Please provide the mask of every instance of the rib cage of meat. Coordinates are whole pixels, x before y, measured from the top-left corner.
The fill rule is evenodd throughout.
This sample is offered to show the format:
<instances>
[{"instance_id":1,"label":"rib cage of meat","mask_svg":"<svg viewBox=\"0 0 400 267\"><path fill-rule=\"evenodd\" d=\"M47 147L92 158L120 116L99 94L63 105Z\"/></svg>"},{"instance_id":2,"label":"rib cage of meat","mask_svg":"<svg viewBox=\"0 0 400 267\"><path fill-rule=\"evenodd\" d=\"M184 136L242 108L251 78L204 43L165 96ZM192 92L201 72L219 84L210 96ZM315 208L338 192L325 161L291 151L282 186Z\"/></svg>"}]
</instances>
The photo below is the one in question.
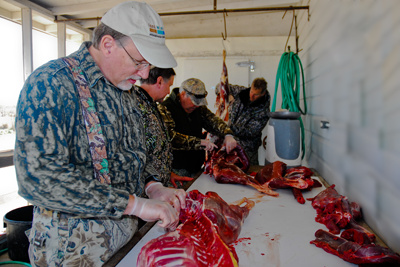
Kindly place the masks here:
<instances>
[{"instance_id":1,"label":"rib cage of meat","mask_svg":"<svg viewBox=\"0 0 400 267\"><path fill-rule=\"evenodd\" d=\"M150 241L143 247L138 257L137 267L182 266L194 267L219 266L238 266L238 258L233 246L229 247L226 245L232 242L239 236L244 219L248 216L249 212L254 206L254 202L245 198L237 205L229 205L214 192L208 192L204 195L195 189L187 194L185 209L181 209L180 218L181 223L175 232L168 233ZM238 205L245 203L247 204L242 207Z\"/></svg>"}]
</instances>

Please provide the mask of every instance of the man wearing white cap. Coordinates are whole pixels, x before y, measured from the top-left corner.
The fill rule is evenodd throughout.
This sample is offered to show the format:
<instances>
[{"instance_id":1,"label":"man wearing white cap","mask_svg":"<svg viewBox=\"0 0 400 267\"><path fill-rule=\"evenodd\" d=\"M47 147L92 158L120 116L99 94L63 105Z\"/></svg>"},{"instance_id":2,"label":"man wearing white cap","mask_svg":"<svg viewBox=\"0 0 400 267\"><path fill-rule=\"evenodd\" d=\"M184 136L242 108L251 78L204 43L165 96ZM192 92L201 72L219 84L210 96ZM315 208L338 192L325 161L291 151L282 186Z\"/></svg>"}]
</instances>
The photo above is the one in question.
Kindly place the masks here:
<instances>
[{"instance_id":1,"label":"man wearing white cap","mask_svg":"<svg viewBox=\"0 0 400 267\"><path fill-rule=\"evenodd\" d=\"M180 208L184 208L186 192L161 186L158 174L146 158L146 149L143 125L136 99L127 92L138 79L147 78L151 65L164 68L176 67L177 63L166 46L162 20L152 8L144 3L130 1L119 4L104 15L100 25L94 30L93 42L84 42L78 51L65 58L51 61L35 70L27 79L21 92L17 108L16 129L17 133L14 158L20 195L34 205L34 215L29 238L29 255L32 266L101 266L114 254L131 239L137 229L138 217L146 221L160 221L160 226L174 230L178 222ZM150 199L140 198L145 192Z\"/></svg>"}]
</instances>

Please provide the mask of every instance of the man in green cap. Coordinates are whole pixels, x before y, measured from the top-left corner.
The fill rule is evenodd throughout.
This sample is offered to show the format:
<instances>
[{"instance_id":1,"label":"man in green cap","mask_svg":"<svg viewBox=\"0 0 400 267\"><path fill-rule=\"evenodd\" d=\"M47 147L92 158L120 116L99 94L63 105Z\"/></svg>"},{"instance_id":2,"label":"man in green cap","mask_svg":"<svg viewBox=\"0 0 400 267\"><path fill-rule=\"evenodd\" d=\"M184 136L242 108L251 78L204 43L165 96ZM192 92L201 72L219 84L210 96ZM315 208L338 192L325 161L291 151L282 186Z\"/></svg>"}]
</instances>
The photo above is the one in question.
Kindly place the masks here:
<instances>
[{"instance_id":1,"label":"man in green cap","mask_svg":"<svg viewBox=\"0 0 400 267\"><path fill-rule=\"evenodd\" d=\"M214 143L204 138L202 131L204 129L208 132L225 139L223 145L227 148L228 153L235 148L237 144L232 132L223 120L219 118L207 108L207 99L206 101L207 92L204 83L200 80L195 78L191 78L184 81L179 88L174 88L170 96L165 99L159 107L161 113L168 129L173 149L173 172L179 175L192 177L200 171L205 159L205 150L210 151L217 147Z\"/></svg>"}]
</instances>

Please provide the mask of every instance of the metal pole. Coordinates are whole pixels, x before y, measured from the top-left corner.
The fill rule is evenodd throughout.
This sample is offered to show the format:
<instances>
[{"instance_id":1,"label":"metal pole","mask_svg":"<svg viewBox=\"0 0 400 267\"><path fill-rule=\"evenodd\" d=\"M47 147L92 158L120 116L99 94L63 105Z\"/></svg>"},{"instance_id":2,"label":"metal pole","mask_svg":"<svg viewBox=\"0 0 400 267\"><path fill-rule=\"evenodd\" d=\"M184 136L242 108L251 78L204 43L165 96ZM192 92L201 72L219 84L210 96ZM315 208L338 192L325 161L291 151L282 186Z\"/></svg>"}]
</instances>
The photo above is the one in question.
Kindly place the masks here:
<instances>
[{"instance_id":1,"label":"metal pole","mask_svg":"<svg viewBox=\"0 0 400 267\"><path fill-rule=\"evenodd\" d=\"M277 11L296 10L309 9L309 6L292 6L290 7L277 7L259 8L255 8L235 9L230 9L210 10L189 11L176 12L160 13L159 14L160 16L164 16L183 15L206 14L214 13L233 12L231 13L240 12L250 12L271 11Z\"/></svg>"},{"instance_id":2,"label":"metal pole","mask_svg":"<svg viewBox=\"0 0 400 267\"><path fill-rule=\"evenodd\" d=\"M291 6L289 7L277 7L259 8L255 8L235 9L231 9L209 10L189 11L177 12L159 13L160 16L166 16L185 15L206 14L225 13L223 12L229 13L250 12L254 12L275 11L300 10L309 10L309 6ZM102 17L93 17L91 18L69 19L62 19L60 20L56 19L55 22L76 21L98 20L102 19L100 18Z\"/></svg>"},{"instance_id":3,"label":"metal pole","mask_svg":"<svg viewBox=\"0 0 400 267\"><path fill-rule=\"evenodd\" d=\"M296 50L296 54L300 53L299 52L298 45L298 41L297 26L297 15L294 16L295 20L295 34Z\"/></svg>"}]
</instances>

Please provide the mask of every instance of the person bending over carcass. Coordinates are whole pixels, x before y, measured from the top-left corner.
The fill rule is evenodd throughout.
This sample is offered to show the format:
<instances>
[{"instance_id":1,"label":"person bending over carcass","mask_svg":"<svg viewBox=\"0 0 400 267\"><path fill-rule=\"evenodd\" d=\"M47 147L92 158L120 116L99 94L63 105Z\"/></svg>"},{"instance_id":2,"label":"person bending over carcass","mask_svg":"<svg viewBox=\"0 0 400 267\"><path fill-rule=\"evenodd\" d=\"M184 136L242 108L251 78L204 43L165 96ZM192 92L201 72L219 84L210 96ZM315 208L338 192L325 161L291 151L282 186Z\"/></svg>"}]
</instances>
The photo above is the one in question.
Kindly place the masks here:
<instances>
[{"instance_id":1,"label":"person bending over carcass","mask_svg":"<svg viewBox=\"0 0 400 267\"><path fill-rule=\"evenodd\" d=\"M266 125L269 119L268 113L270 110L270 95L267 89L267 83L264 78L256 78L252 83L250 88L242 86L229 84L229 95L231 100L229 106L229 119L228 124L238 141L239 145L244 149L249 159L251 165L259 165L258 154L258 150L262 142L261 140L262 132ZM220 83L216 87L216 93L218 96L220 90Z\"/></svg>"},{"instance_id":2,"label":"person bending over carcass","mask_svg":"<svg viewBox=\"0 0 400 267\"><path fill-rule=\"evenodd\" d=\"M200 80L195 78L191 78L184 81L179 88L174 88L171 94L159 105L160 111L167 126L170 136L173 149L173 172L179 175L192 177L200 171L205 159L205 150L213 150L217 146L203 137L202 128L208 132L223 138L228 153L236 147L237 143L232 135L233 133L229 128L224 121L219 118L206 107L207 103L206 97L207 93L204 83Z\"/></svg>"},{"instance_id":3,"label":"person bending over carcass","mask_svg":"<svg viewBox=\"0 0 400 267\"><path fill-rule=\"evenodd\" d=\"M51 61L35 70L27 79L19 97L16 120L16 140L14 159L20 195L35 206L29 238L29 255L32 266L101 266L131 239L137 229L138 217L146 221L161 221L159 226L174 230L178 222L180 209L185 207L185 190L163 187L151 161L147 160L143 125L136 99L128 91L138 79L147 78L151 65L167 68L175 67L177 63L165 44L164 32L150 29L157 27L164 28L160 16L146 3L128 1L120 4L108 11L94 31L93 42L84 42L76 52L65 58ZM149 199L139 197L145 190Z\"/></svg>"},{"instance_id":4,"label":"person bending over carcass","mask_svg":"<svg viewBox=\"0 0 400 267\"><path fill-rule=\"evenodd\" d=\"M182 187L184 181L189 181L193 179L189 177L182 177L172 172L172 161L173 157L172 152L172 147L166 126L157 107L158 103L162 102L166 95L170 93L170 87L174 81L175 71L171 68L166 69L154 67L155 68L150 69L148 79L140 79L141 86L134 86L133 91L136 96L139 103L140 109L144 118L144 124L146 140L147 154L153 164L153 167L158 171L161 181L165 186L174 187Z\"/></svg>"}]
</instances>

